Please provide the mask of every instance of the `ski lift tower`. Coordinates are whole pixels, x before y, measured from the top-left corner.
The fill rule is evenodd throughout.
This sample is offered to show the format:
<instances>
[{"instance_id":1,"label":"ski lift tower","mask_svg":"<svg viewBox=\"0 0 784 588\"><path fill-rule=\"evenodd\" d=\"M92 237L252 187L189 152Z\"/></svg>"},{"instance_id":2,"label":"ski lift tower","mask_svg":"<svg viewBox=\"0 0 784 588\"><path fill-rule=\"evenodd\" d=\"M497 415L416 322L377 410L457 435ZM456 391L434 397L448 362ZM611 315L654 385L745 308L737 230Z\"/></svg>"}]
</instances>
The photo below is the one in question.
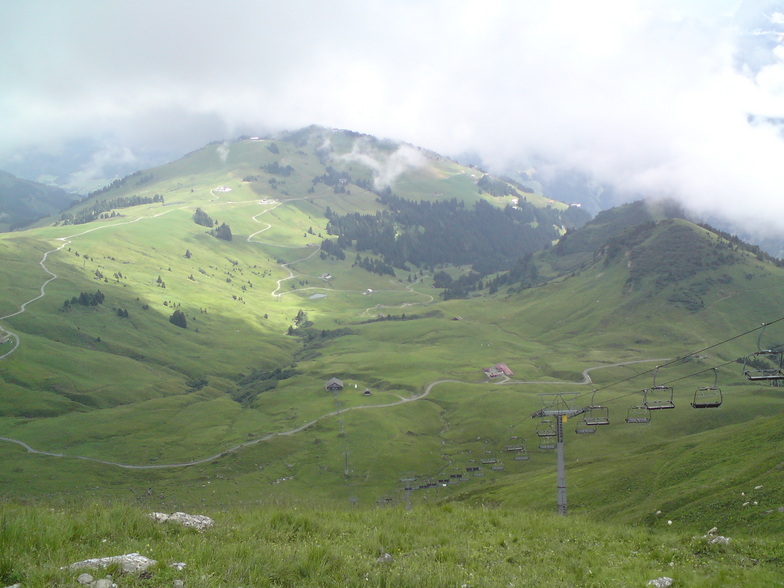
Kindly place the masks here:
<instances>
[{"instance_id":1,"label":"ski lift tower","mask_svg":"<svg viewBox=\"0 0 784 588\"><path fill-rule=\"evenodd\" d=\"M556 430L557 470L557 495L558 515L567 516L567 499L564 454L564 424L570 418L586 412L585 408L574 409L574 403L579 393L549 393L539 395L543 402L544 408L532 414L530 418L537 419L548 417L554 417Z\"/></svg>"}]
</instances>

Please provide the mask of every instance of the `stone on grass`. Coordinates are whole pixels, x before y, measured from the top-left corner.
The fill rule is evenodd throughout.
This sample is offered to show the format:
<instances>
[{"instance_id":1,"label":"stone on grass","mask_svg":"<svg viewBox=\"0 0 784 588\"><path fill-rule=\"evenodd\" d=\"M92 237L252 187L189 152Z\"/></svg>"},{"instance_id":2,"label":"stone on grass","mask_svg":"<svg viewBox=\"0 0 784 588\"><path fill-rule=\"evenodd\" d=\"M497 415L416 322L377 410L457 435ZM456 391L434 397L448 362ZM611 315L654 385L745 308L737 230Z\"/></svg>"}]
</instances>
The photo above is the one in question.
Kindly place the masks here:
<instances>
[{"instance_id":1,"label":"stone on grass","mask_svg":"<svg viewBox=\"0 0 784 588\"><path fill-rule=\"evenodd\" d=\"M394 557L387 553L383 553L381 556L376 559L377 564L378 563L390 563L394 562Z\"/></svg>"},{"instance_id":2,"label":"stone on grass","mask_svg":"<svg viewBox=\"0 0 784 588\"><path fill-rule=\"evenodd\" d=\"M194 528L201 531L214 526L214 520L206 515L192 515L182 512L177 512L170 514L154 512L149 515L159 523L168 522L172 522L180 524L186 527Z\"/></svg>"},{"instance_id":3,"label":"stone on grass","mask_svg":"<svg viewBox=\"0 0 784 588\"><path fill-rule=\"evenodd\" d=\"M102 558L94 558L77 562L67 567L71 569L98 569L117 564L124 573L133 573L142 572L158 562L136 553L130 553L130 554L106 557Z\"/></svg>"},{"instance_id":4,"label":"stone on grass","mask_svg":"<svg viewBox=\"0 0 784 588\"><path fill-rule=\"evenodd\" d=\"M672 585L673 579L666 576L651 580L646 584L655 588L667 588Z\"/></svg>"}]
</instances>

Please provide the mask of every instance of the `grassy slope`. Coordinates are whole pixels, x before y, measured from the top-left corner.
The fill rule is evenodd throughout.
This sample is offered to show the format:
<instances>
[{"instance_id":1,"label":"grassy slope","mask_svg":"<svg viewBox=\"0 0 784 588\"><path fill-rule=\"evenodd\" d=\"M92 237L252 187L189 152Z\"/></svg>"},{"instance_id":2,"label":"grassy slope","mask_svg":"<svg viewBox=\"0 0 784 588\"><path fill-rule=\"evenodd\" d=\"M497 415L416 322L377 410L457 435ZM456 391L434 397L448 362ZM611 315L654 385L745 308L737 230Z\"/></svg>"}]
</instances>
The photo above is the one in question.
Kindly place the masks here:
<instances>
[{"instance_id":1,"label":"grassy slope","mask_svg":"<svg viewBox=\"0 0 784 588\"><path fill-rule=\"evenodd\" d=\"M25 585L71 586L80 571L59 568L92 557L135 552L158 561L144 576L124 575L113 569L91 573L98 578L110 573L123 586L171 585L176 578L197 586L390 586L413 587L471 586L642 586L652 579L668 576L682 586L780 586L781 545L769 538L733 534L729 545L710 545L707 540L675 526L655 531L602 524L579 517L564 518L533 514L520 518L516 510L459 507L415 507L410 513L397 506L369 511L270 504L250 512L244 509L210 512L217 524L203 533L170 524L160 525L149 518L143 508L91 502L63 510L6 505L0 537L0 583L21 581ZM393 556L390 563L375 562L382 552ZM174 562L186 563L181 571L169 565Z\"/></svg>"},{"instance_id":2,"label":"grassy slope","mask_svg":"<svg viewBox=\"0 0 784 588\"><path fill-rule=\"evenodd\" d=\"M526 439L533 458L528 463L504 459L506 468L445 489L415 492L414 503L454 495L464 499L551 511L554 501L554 457L534 451L536 422L528 416L542 405L539 394L575 391L586 404L592 387L604 387L652 368L657 362L595 370L593 386L580 385L582 369L619 362L672 358L712 344L772 318L769 310L781 307L781 270L749 258L710 275L730 274L732 281L716 283L703 295L704 309L694 312L666 301L675 284L660 291L646 283L625 290L629 269L623 262L593 263L592 247L577 247L570 258L541 258L541 267L575 268L573 275L521 293L437 303L427 275L413 284L349 268L350 261L321 260L312 246L325 226L324 209L375 211L375 196L354 185L342 196L310 179L325 172L308 145L276 141L280 154L271 154L268 141L231 143L225 163L214 145L154 171L154 181L101 196L163 193L166 204L122 209L123 217L84 225L48 227L0 238L3 277L8 294L0 303L0 316L10 313L35 294L47 275L37 263L44 251L69 242L46 263L59 276L27 311L2 323L23 338L20 350L0 362L0 435L21 439L42 450L148 466L192 461L252 443L219 459L188 468L128 470L88 461L29 455L19 445L0 444L3 489L10 494L148 498L171 509L256 502L261 498L295 497L372 505L382 495L400 496L402 476L437 477L460 471L490 451L498 455L512 435ZM735 365L720 370L727 401L718 411L691 411L687 402L701 378L688 378L676 387L677 410L657 415L652 424L636 428L621 423L627 409L651 383L651 374L601 391L596 400L610 407L614 424L592 437L568 437L570 503L575 513L657 525L656 509L694 529L710 528L718 519L734 531L744 527L777 533L780 514L763 514L783 504L775 443L781 427L781 403L775 390L744 384ZM401 178L401 195L425 195L457 189L461 198L480 197L465 183L470 174L447 161L433 161L425 184L415 182L418 172ZM229 399L238 375L294 363L301 373L258 396L247 409ZM352 333L307 349L284 334L301 308L318 329L350 328ZM704 354L705 369L756 349L753 335ZM232 227L233 241L220 242L190 220L196 206ZM524 384L488 385L480 368L504 360ZM63 300L98 287L107 295L103 307L61 310ZM260 166L274 161L296 169L273 190ZM394 407L379 407L423 392L428 383L443 379L461 380L436 385L426 399ZM334 374L346 380L347 390L335 397L323 392L323 381ZM740 493L761 485L763 500L737 509ZM190 328L182 330L167 322L174 305L187 313ZM662 370L665 382L694 373L694 364ZM405 313L414 320L366 323L378 315ZM371 176L355 162L336 162L356 176ZM268 437L321 419L298 434ZM294 199L284 204L259 204L259 198ZM187 384L202 376L209 384L198 390ZM129 319L118 318L116 308L128 309ZM232 192L212 192L219 185L231 186ZM313 292L327 292L327 298L311 300ZM692 477L697 465L713 466Z\"/></svg>"}]
</instances>

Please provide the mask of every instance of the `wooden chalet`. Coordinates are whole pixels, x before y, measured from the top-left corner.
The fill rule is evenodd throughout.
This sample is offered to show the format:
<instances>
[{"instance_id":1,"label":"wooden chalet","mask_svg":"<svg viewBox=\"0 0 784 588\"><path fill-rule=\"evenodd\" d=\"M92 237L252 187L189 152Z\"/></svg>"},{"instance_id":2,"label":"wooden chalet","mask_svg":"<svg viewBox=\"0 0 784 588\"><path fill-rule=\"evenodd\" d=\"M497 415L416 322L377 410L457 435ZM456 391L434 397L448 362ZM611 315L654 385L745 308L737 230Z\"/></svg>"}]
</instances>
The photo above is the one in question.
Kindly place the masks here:
<instances>
[{"instance_id":1,"label":"wooden chalet","mask_svg":"<svg viewBox=\"0 0 784 588\"><path fill-rule=\"evenodd\" d=\"M337 378L333 377L328 380L325 384L325 390L330 391L339 391L343 390L344 386L343 381Z\"/></svg>"}]
</instances>

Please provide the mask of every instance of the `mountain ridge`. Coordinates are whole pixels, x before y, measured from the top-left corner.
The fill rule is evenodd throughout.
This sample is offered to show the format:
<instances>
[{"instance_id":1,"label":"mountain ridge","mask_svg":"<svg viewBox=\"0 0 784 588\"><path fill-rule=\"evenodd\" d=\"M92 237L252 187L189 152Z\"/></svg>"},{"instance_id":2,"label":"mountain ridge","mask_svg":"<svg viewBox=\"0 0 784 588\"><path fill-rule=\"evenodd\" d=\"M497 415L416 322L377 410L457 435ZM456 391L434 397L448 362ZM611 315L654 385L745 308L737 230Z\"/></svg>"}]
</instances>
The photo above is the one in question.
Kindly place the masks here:
<instances>
[{"instance_id":1,"label":"mountain ridge","mask_svg":"<svg viewBox=\"0 0 784 588\"><path fill-rule=\"evenodd\" d=\"M0 231L8 231L21 229L42 218L69 207L79 197L62 189L31 181L20 179L7 172L0 171Z\"/></svg>"}]
</instances>

